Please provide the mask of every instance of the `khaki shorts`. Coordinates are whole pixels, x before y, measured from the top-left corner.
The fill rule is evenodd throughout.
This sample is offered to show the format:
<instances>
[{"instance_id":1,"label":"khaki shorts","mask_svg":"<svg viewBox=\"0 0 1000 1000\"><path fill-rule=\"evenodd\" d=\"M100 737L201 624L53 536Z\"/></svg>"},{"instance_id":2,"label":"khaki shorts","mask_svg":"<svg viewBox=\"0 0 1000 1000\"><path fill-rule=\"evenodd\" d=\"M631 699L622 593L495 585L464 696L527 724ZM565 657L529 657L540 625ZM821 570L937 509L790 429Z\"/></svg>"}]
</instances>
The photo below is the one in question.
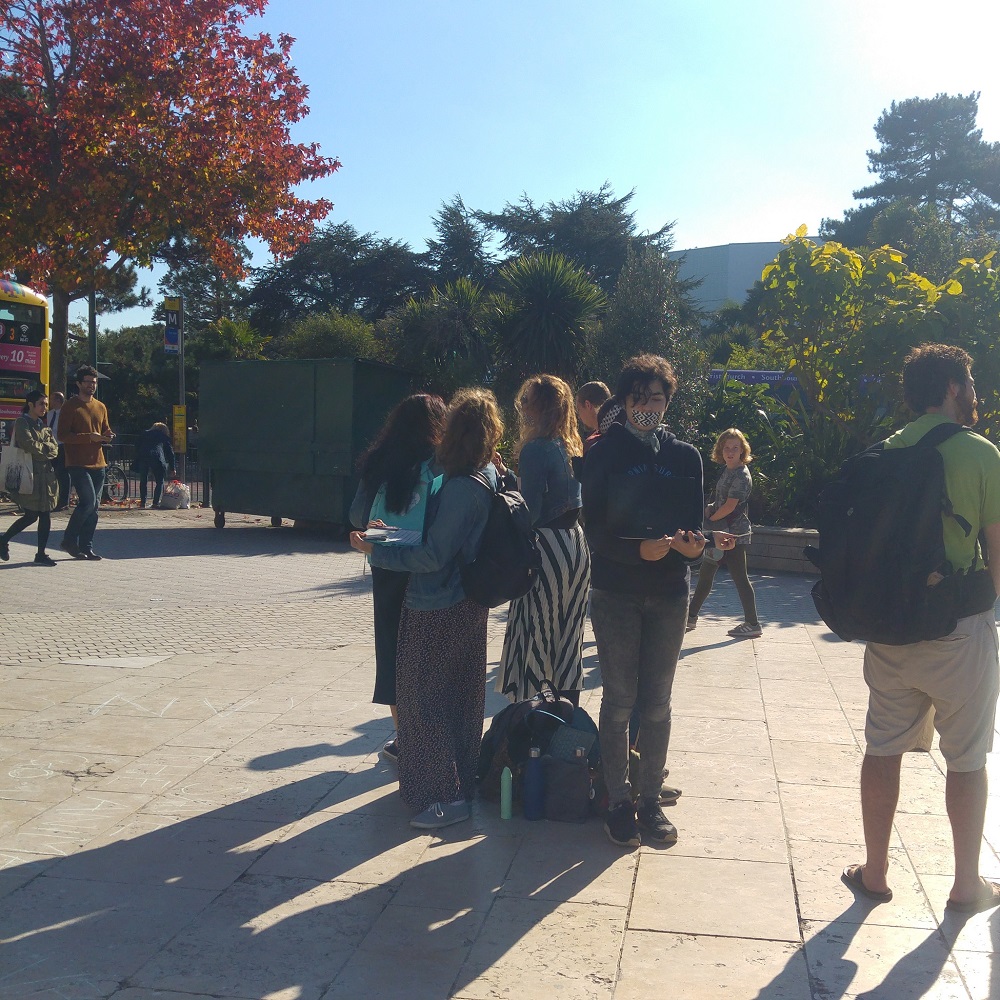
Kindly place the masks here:
<instances>
[{"instance_id":1,"label":"khaki shorts","mask_svg":"<svg viewBox=\"0 0 1000 1000\"><path fill-rule=\"evenodd\" d=\"M960 620L954 632L940 639L901 646L868 643L864 660L864 675L870 694L865 733L869 756L892 756L915 750L930 750L935 727L940 735L940 748L950 771L973 772L985 766L987 754L992 750L1000 675L998 664L998 638L993 609Z\"/></svg>"}]
</instances>

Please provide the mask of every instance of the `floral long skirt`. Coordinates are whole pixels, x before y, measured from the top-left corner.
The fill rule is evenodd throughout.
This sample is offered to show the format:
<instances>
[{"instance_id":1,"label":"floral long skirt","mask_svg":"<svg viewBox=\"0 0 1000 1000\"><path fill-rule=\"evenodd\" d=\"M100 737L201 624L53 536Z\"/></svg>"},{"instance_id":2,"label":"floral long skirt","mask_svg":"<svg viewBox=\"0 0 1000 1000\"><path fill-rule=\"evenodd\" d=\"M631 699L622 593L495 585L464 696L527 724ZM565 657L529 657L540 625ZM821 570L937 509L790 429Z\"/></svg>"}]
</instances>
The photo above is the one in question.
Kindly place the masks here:
<instances>
[{"instance_id":1,"label":"floral long skirt","mask_svg":"<svg viewBox=\"0 0 1000 1000\"><path fill-rule=\"evenodd\" d=\"M483 729L485 694L487 608L465 599L458 604L445 609L422 611L404 607L400 623L396 684L398 716L399 766L400 791L405 803L419 812L434 803L474 799L477 767Z\"/></svg>"}]
</instances>

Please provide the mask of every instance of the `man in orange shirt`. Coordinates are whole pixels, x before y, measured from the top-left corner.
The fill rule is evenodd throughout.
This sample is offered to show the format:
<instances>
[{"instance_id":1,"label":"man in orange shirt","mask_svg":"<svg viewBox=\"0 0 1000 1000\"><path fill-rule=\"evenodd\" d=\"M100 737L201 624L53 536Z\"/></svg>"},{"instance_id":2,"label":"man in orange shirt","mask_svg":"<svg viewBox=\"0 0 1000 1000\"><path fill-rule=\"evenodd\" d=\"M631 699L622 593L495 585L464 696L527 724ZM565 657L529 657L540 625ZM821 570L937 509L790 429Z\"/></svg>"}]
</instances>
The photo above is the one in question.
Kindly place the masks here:
<instances>
[{"instance_id":1,"label":"man in orange shirt","mask_svg":"<svg viewBox=\"0 0 1000 1000\"><path fill-rule=\"evenodd\" d=\"M78 497L78 503L70 518L60 546L76 558L99 561L102 557L93 551L93 539L97 524L100 499L103 492L106 463L102 446L111 442L115 436L109 426L106 406L95 398L98 374L92 366L82 366L74 375L80 393L66 401L61 410L57 426L57 438L65 447L65 464Z\"/></svg>"}]
</instances>

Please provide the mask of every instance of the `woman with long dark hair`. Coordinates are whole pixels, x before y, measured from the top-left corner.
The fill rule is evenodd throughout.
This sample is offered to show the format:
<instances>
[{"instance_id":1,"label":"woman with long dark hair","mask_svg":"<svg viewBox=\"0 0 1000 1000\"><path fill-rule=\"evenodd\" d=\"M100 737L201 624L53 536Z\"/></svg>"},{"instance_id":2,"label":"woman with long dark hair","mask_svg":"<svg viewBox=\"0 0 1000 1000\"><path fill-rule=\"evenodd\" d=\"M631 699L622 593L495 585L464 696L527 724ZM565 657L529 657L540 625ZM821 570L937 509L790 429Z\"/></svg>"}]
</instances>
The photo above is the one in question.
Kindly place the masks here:
<instances>
[{"instance_id":1,"label":"woman with long dark hair","mask_svg":"<svg viewBox=\"0 0 1000 1000\"><path fill-rule=\"evenodd\" d=\"M401 754L399 758L400 792L405 802L418 813L409 822L418 829L435 829L470 819L483 726L485 692L487 608L466 598L461 579L461 565L475 560L493 497L471 474L481 472L496 486L496 471L491 461L504 430L494 394L484 389L464 389L453 398L437 457L444 471L444 483L429 503L429 524L423 544L411 546L371 542L358 532L351 533L351 546L368 555L373 567L411 573L399 630L397 689Z\"/></svg>"},{"instance_id":2,"label":"woman with long dark hair","mask_svg":"<svg viewBox=\"0 0 1000 1000\"><path fill-rule=\"evenodd\" d=\"M435 449L442 436L447 409L443 400L436 395L416 394L406 398L391 411L376 439L360 458L358 465L361 481L350 511L351 522L358 529L385 525L384 516L388 515L394 522L408 516L411 521L421 521L437 475L432 463ZM381 568L372 565L372 576L376 659L376 678L373 703L389 705L394 724L398 727L396 703L396 675L397 637L404 597L410 576L408 572ZM382 754L393 761L399 757L398 737L394 736L383 747Z\"/></svg>"},{"instance_id":3,"label":"woman with long dark hair","mask_svg":"<svg viewBox=\"0 0 1000 1000\"><path fill-rule=\"evenodd\" d=\"M0 560L9 561L9 540L37 521L37 551L33 564L53 567L58 564L46 552L51 523L50 513L58 503L58 479L52 463L58 454L58 445L45 422L48 400L43 390L33 390L27 394L22 415L15 422L11 443L31 455L33 468L33 490L31 494L18 496L18 503L25 513L11 524L0 538Z\"/></svg>"},{"instance_id":4,"label":"woman with long dark hair","mask_svg":"<svg viewBox=\"0 0 1000 1000\"><path fill-rule=\"evenodd\" d=\"M581 487L571 468L572 460L583 455L572 391L565 381L552 375L536 375L524 382L515 400L520 432L517 460L520 489L530 512L542 565L532 590L511 603L496 688L514 701L523 701L537 694L546 680L576 703L583 685L582 659L584 626L590 583L590 555L581 522Z\"/></svg>"}]
</instances>

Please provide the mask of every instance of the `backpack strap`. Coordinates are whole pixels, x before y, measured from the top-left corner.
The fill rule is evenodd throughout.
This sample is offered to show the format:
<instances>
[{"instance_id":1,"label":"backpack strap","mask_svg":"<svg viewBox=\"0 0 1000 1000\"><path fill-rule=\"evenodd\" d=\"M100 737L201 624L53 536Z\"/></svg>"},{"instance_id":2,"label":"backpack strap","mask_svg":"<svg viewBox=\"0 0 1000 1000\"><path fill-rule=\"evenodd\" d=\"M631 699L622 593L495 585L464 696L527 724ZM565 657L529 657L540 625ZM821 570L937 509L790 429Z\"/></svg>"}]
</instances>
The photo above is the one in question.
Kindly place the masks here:
<instances>
[{"instance_id":1,"label":"backpack strap","mask_svg":"<svg viewBox=\"0 0 1000 1000\"><path fill-rule=\"evenodd\" d=\"M921 447L936 447L958 433L971 430L963 425L952 422L946 422L935 426L925 433L914 446Z\"/></svg>"},{"instance_id":2,"label":"backpack strap","mask_svg":"<svg viewBox=\"0 0 1000 1000\"><path fill-rule=\"evenodd\" d=\"M954 422L947 422L933 426L913 447L927 448L936 447L960 432L968 431L971 429ZM963 517L955 513L949 498L945 497L946 505L944 512L955 520L967 537L971 532L971 524Z\"/></svg>"},{"instance_id":3,"label":"backpack strap","mask_svg":"<svg viewBox=\"0 0 1000 1000\"><path fill-rule=\"evenodd\" d=\"M495 494L497 492L487 478L481 473L481 472L478 471L468 474L468 477L479 483L489 490L490 492Z\"/></svg>"}]
</instances>

